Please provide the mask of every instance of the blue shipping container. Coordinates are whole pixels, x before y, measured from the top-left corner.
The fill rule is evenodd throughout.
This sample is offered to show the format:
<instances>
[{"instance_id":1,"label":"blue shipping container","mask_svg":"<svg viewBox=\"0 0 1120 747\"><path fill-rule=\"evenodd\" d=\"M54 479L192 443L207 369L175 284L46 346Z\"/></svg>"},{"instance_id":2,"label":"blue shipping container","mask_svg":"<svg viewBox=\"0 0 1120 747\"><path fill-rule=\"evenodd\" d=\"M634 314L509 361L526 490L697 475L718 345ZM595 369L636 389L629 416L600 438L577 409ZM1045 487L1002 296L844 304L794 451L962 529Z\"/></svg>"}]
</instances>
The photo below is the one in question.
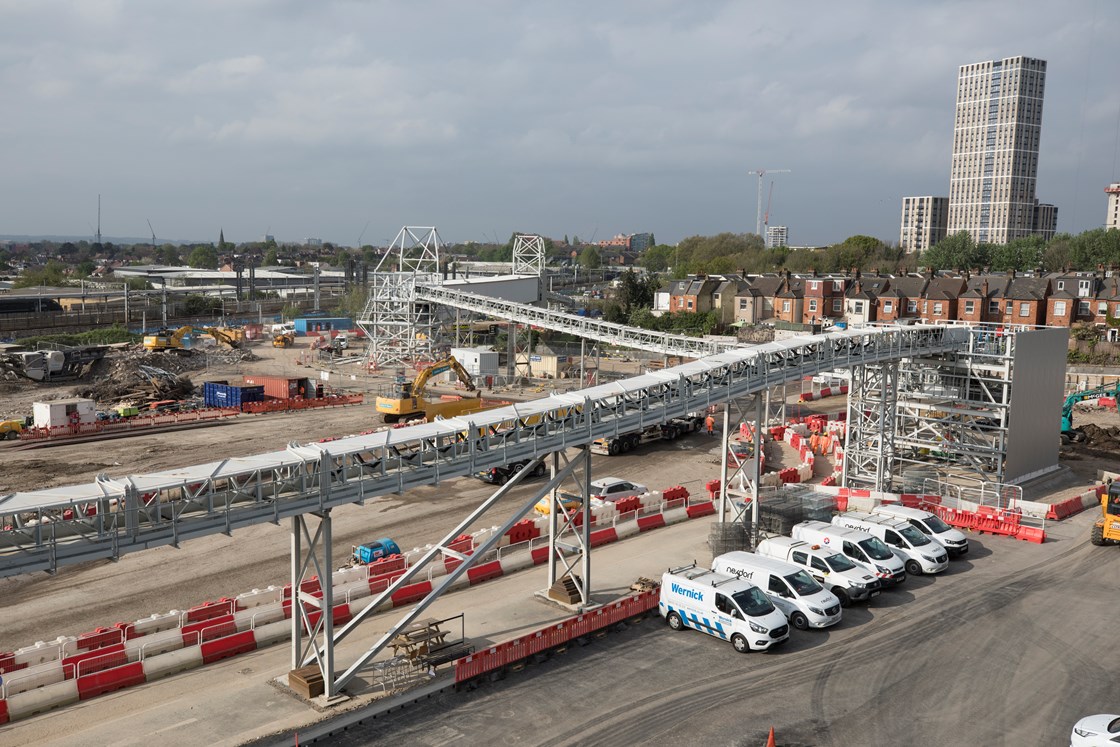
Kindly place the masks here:
<instances>
[{"instance_id":1,"label":"blue shipping container","mask_svg":"<svg viewBox=\"0 0 1120 747\"><path fill-rule=\"evenodd\" d=\"M244 403L260 402L264 400L264 386L240 386L224 384L213 382L204 382L203 387L203 402L206 407L242 409Z\"/></svg>"}]
</instances>

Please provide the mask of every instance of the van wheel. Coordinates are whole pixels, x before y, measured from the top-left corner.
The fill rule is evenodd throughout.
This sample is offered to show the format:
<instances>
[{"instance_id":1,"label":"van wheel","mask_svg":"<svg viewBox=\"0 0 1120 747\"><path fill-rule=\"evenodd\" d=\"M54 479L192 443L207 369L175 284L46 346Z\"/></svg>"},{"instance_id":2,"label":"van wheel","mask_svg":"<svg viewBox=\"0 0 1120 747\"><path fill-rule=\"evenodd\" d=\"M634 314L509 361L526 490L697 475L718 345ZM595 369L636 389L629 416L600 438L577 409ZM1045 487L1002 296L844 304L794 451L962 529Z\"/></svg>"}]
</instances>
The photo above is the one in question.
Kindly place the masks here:
<instances>
[{"instance_id":1,"label":"van wheel","mask_svg":"<svg viewBox=\"0 0 1120 747\"><path fill-rule=\"evenodd\" d=\"M542 462L540 462L530 475L536 478L542 477L546 471L546 465Z\"/></svg>"},{"instance_id":2,"label":"van wheel","mask_svg":"<svg viewBox=\"0 0 1120 747\"><path fill-rule=\"evenodd\" d=\"M740 653L749 653L750 649L747 640L740 634L736 633L731 637L731 642L736 651Z\"/></svg>"},{"instance_id":3,"label":"van wheel","mask_svg":"<svg viewBox=\"0 0 1120 747\"><path fill-rule=\"evenodd\" d=\"M908 560L905 565L905 568L908 574L915 576L922 574L922 566L915 560Z\"/></svg>"},{"instance_id":4,"label":"van wheel","mask_svg":"<svg viewBox=\"0 0 1120 747\"><path fill-rule=\"evenodd\" d=\"M685 626L681 617L675 612L670 612L667 617L667 621L668 625L672 630L677 631L683 630Z\"/></svg>"},{"instance_id":5,"label":"van wheel","mask_svg":"<svg viewBox=\"0 0 1120 747\"><path fill-rule=\"evenodd\" d=\"M849 607L851 604L851 599L844 589L837 588L833 588L832 591L839 601L840 605L843 607Z\"/></svg>"},{"instance_id":6,"label":"van wheel","mask_svg":"<svg viewBox=\"0 0 1120 747\"><path fill-rule=\"evenodd\" d=\"M789 618L790 623L798 630L805 630L808 626L808 621L805 615L802 612L798 611L791 614Z\"/></svg>"}]
</instances>

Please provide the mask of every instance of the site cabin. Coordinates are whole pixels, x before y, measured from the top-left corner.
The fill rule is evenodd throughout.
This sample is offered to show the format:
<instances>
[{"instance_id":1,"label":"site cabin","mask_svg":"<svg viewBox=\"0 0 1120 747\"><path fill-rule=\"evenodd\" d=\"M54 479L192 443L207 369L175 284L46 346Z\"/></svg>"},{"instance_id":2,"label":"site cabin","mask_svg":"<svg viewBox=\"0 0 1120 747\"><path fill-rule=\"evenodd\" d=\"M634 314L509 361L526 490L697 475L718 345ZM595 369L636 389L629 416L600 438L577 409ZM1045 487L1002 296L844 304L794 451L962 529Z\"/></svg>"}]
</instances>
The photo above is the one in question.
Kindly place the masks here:
<instances>
[{"instance_id":1,"label":"site cabin","mask_svg":"<svg viewBox=\"0 0 1120 747\"><path fill-rule=\"evenodd\" d=\"M613 437L596 439L590 446L591 453L613 456L627 452L642 444L655 441L674 440L680 436L700 430L703 426L704 419L696 414L674 419L666 423L652 425L640 430Z\"/></svg>"},{"instance_id":2,"label":"site cabin","mask_svg":"<svg viewBox=\"0 0 1120 747\"><path fill-rule=\"evenodd\" d=\"M77 422L81 424L97 422L95 401L91 399L79 398L64 399L33 403L33 420L35 428L53 428L73 425Z\"/></svg>"}]
</instances>

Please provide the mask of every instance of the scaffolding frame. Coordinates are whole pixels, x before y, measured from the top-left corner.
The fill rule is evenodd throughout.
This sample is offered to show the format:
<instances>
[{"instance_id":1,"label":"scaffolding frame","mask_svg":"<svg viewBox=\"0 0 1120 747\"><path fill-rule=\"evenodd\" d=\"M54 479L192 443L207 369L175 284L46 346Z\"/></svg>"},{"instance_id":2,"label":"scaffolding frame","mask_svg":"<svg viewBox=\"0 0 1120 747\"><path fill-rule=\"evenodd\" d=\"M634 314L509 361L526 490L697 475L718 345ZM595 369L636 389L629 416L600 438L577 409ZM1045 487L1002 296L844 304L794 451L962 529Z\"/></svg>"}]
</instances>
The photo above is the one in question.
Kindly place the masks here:
<instances>
[{"instance_id":1,"label":"scaffolding frame","mask_svg":"<svg viewBox=\"0 0 1120 747\"><path fill-rule=\"evenodd\" d=\"M445 342L443 338L443 326L436 307L432 304L417 300L416 289L418 283L437 284L440 277L436 274L410 272L376 272L370 274L370 293L363 313L357 324L364 332L368 341L366 356L367 369L374 370L394 365L412 366L420 362L431 362L441 358Z\"/></svg>"},{"instance_id":2,"label":"scaffolding frame","mask_svg":"<svg viewBox=\"0 0 1120 747\"><path fill-rule=\"evenodd\" d=\"M923 479L932 472L943 477L971 478L1003 484L1008 441L1008 422L1017 329L983 323L969 326L967 345L941 354L902 359L896 363L853 368L848 403L848 436L845 448L843 485L882 491L915 489L922 482L906 476L909 467Z\"/></svg>"}]
</instances>

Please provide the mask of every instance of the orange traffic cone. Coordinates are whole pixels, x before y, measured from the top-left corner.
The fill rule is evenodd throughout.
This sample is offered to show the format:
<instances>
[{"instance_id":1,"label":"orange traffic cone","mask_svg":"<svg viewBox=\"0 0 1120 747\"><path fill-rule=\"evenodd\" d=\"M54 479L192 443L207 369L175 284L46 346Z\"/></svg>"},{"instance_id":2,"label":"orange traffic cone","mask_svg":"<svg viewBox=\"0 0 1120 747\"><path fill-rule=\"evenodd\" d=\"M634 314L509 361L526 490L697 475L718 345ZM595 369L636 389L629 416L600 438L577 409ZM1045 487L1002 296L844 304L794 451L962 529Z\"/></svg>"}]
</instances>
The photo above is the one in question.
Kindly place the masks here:
<instances>
[{"instance_id":1,"label":"orange traffic cone","mask_svg":"<svg viewBox=\"0 0 1120 747\"><path fill-rule=\"evenodd\" d=\"M769 733L766 745L766 747L776 747L775 735L773 726L771 727Z\"/></svg>"}]
</instances>

